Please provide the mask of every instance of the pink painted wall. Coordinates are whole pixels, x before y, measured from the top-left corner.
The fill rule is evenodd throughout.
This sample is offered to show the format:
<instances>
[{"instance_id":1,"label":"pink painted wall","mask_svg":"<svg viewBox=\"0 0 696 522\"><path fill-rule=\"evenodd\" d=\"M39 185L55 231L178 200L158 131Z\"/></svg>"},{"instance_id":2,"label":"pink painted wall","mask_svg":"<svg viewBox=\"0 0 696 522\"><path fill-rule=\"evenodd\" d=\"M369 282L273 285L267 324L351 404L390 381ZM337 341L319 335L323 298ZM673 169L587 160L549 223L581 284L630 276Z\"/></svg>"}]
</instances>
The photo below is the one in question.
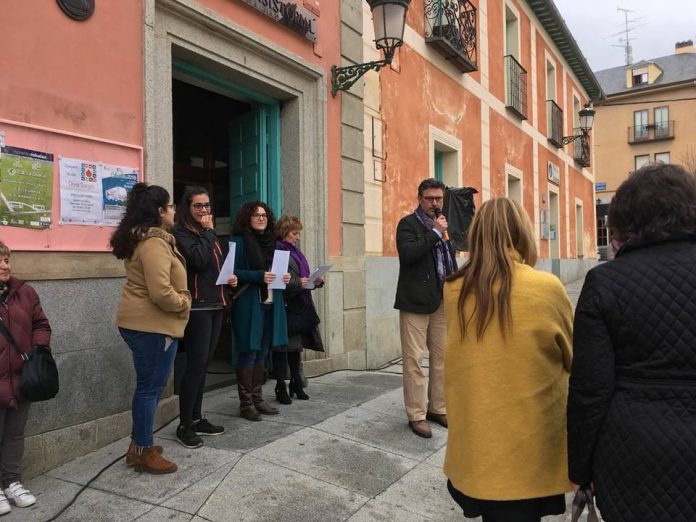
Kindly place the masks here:
<instances>
[{"instance_id":1,"label":"pink painted wall","mask_svg":"<svg viewBox=\"0 0 696 522\"><path fill-rule=\"evenodd\" d=\"M327 205L328 227L328 256L338 256L342 253L341 236L342 208L341 187L341 123L340 92L335 99L331 95L331 65L341 64L340 51L340 6L338 1L295 0L298 5L302 5L317 14L317 43L313 44L309 41L242 2L230 0L198 0L198 3L271 41L323 69L327 78L326 107L327 156L328 198Z\"/></svg>"},{"instance_id":2,"label":"pink painted wall","mask_svg":"<svg viewBox=\"0 0 696 522\"><path fill-rule=\"evenodd\" d=\"M0 226L2 237L14 250L105 250L112 228L59 226L58 155L123 165L140 169L142 162L143 123L142 34L142 0L124 2L110 1L98 2L93 16L85 22L73 21L63 14L55 1L46 2L39 8L32 2L3 2L1 15L0 52L0 131L5 132L7 145L49 152L55 154L54 169L53 229L40 231ZM102 140L125 143L130 146L106 144ZM41 128L54 129L59 132L46 131ZM84 136L78 139L69 133ZM27 127L10 122L34 126Z\"/></svg>"}]
</instances>

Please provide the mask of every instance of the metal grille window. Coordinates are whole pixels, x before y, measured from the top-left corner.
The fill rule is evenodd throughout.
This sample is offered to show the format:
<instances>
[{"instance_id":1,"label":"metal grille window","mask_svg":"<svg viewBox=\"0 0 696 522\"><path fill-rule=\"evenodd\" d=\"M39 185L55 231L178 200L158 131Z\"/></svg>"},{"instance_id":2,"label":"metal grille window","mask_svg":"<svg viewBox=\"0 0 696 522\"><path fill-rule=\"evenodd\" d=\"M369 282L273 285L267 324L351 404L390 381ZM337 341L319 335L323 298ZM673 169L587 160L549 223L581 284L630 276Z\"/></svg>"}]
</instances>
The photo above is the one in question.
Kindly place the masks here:
<instances>
[{"instance_id":1,"label":"metal grille window","mask_svg":"<svg viewBox=\"0 0 696 522\"><path fill-rule=\"evenodd\" d=\"M584 167L589 167L591 163L590 140L589 134L584 134L580 128L575 128L573 132L573 136L581 136L573 141L573 157L575 162Z\"/></svg>"},{"instance_id":2,"label":"metal grille window","mask_svg":"<svg viewBox=\"0 0 696 522\"><path fill-rule=\"evenodd\" d=\"M464 73L477 70L477 10L469 0L425 0L424 8L425 16L425 41L429 44Z\"/></svg>"},{"instance_id":3,"label":"metal grille window","mask_svg":"<svg viewBox=\"0 0 696 522\"><path fill-rule=\"evenodd\" d=\"M563 110L552 100L547 100L548 125L547 138L552 144L559 148L563 146Z\"/></svg>"},{"instance_id":4,"label":"metal grille window","mask_svg":"<svg viewBox=\"0 0 696 522\"><path fill-rule=\"evenodd\" d=\"M506 55L505 60L506 88L506 107L522 119L527 119L527 72L517 60L511 55Z\"/></svg>"}]
</instances>

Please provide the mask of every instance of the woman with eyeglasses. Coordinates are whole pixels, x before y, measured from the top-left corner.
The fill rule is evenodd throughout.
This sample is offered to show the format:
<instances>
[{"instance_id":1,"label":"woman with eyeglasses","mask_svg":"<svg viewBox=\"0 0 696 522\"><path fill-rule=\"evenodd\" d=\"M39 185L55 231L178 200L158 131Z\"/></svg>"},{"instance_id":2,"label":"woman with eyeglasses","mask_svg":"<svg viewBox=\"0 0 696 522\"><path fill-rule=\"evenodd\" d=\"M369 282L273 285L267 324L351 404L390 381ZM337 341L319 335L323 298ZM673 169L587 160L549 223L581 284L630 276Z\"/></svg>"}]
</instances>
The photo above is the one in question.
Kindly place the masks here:
<instances>
[{"instance_id":1,"label":"woman with eyeglasses","mask_svg":"<svg viewBox=\"0 0 696 522\"><path fill-rule=\"evenodd\" d=\"M265 376L265 359L271 347L287 345L288 341L286 317L283 290L270 290L267 285L276 279L276 275L270 271L276 247L274 232L275 218L269 206L260 201L245 203L237 215L232 240L236 243L235 270L240 286L236 297L232 322L235 341L235 350L238 355L237 368L237 377L241 417L251 421L261 421L261 414L274 415L279 413L277 409L272 407L263 399L262 388ZM282 278L286 284L290 281L290 273L285 273Z\"/></svg>"},{"instance_id":2,"label":"woman with eyeglasses","mask_svg":"<svg viewBox=\"0 0 696 522\"><path fill-rule=\"evenodd\" d=\"M125 461L136 470L157 474L173 473L177 470L176 464L162 457L162 446L154 446L153 427L159 399L171 372L178 342L183 335L191 307L191 295L187 288L185 261L177 249L175 240L169 231L173 225L174 212L168 191L160 186L136 183L129 194L124 217L113 234L110 243L116 258L124 260L126 279L117 313L117 325L122 337L131 350L136 376L136 386L132 403L133 436Z\"/></svg>"},{"instance_id":3,"label":"woman with eyeglasses","mask_svg":"<svg viewBox=\"0 0 696 522\"><path fill-rule=\"evenodd\" d=\"M187 186L184 191L175 218L176 225L173 232L179 250L186 260L188 287L192 295L192 309L184 335L186 362L179 393L180 413L180 423L176 432L177 439L183 446L193 449L204 445L200 436L212 436L224 433L224 427L212 424L202 414L202 401L207 369L215 350L220 335L225 307L229 299L225 285L216 285L224 259L223 253L215 233L209 194L205 188L198 186ZM227 281L229 287L235 287L238 283L235 275Z\"/></svg>"}]
</instances>

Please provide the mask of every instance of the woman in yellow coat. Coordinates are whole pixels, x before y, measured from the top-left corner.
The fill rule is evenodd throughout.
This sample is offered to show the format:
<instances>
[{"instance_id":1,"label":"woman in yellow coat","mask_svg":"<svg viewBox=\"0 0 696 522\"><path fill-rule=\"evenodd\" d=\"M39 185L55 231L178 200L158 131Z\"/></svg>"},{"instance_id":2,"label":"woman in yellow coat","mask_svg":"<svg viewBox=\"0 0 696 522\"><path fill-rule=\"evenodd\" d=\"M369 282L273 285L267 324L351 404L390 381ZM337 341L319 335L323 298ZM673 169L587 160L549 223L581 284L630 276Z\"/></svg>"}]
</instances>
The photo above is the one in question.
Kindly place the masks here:
<instances>
[{"instance_id":1,"label":"woman in yellow coat","mask_svg":"<svg viewBox=\"0 0 696 522\"><path fill-rule=\"evenodd\" d=\"M504 197L486 201L476 214L469 232L470 258L468 263L447 281L444 291L447 331L445 362L445 390L449 428L444 471L448 478L448 489L468 517L482 516L484 522L538 522L542 516L563 513L565 509L564 493L572 489L568 480L565 409L572 354L572 306L562 284L555 276L532 268L538 258L529 218L519 204Z\"/></svg>"}]
</instances>

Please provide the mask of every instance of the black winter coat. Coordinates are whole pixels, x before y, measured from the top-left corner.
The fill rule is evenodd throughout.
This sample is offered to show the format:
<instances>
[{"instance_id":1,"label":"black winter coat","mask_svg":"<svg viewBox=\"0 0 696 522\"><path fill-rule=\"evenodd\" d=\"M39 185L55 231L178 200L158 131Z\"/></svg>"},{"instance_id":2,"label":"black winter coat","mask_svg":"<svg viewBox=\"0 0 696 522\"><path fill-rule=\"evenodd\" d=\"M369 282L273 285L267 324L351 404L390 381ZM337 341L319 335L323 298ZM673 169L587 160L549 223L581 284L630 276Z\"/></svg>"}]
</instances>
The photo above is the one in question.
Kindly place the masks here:
<instances>
[{"instance_id":1,"label":"black winter coat","mask_svg":"<svg viewBox=\"0 0 696 522\"><path fill-rule=\"evenodd\" d=\"M225 258L214 231L206 229L197 234L183 227L176 226L172 232L177 242L177 248L186 261L187 277L188 288L192 296L192 309L199 308L222 308L226 303L228 298L225 293L227 289L227 285L215 285Z\"/></svg>"},{"instance_id":2,"label":"black winter coat","mask_svg":"<svg viewBox=\"0 0 696 522\"><path fill-rule=\"evenodd\" d=\"M434 232L427 229L414 213L401 219L397 227L396 242L399 257L400 267L394 308L412 313L423 314L430 314L436 312L442 301L442 289L439 284L433 251L440 237ZM456 269L455 253L449 242L448 244L455 271Z\"/></svg>"},{"instance_id":3,"label":"black winter coat","mask_svg":"<svg viewBox=\"0 0 696 522\"><path fill-rule=\"evenodd\" d=\"M588 273L576 310L574 329L574 358L572 367L568 408L568 447L570 480L582 485L594 482L598 506L606 522L692 522L696 520L696 241L684 239L652 244L622 251L615 260L596 267Z\"/></svg>"}]
</instances>

